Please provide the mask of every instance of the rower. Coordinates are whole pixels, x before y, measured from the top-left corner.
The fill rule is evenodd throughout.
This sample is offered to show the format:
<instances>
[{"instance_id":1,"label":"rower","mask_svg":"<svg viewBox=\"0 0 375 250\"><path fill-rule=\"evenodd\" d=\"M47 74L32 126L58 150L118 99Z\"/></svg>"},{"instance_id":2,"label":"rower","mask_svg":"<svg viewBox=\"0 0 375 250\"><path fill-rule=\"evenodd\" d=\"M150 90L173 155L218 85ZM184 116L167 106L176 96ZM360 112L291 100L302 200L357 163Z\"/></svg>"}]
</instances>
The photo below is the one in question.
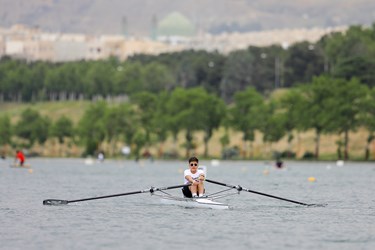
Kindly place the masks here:
<instances>
[{"instance_id":1,"label":"rower","mask_svg":"<svg viewBox=\"0 0 375 250\"><path fill-rule=\"evenodd\" d=\"M23 167L25 161L25 157L22 151L20 150L18 150L16 151L15 162L19 161L18 162L21 167Z\"/></svg>"},{"instance_id":2,"label":"rower","mask_svg":"<svg viewBox=\"0 0 375 250\"><path fill-rule=\"evenodd\" d=\"M192 185L183 187L182 191L184 196L188 198L203 197L204 191L205 191L204 186L205 175L203 170L199 169L198 170L199 159L195 157L191 157L188 161L189 165L189 169L184 170L184 183L186 184L190 184Z\"/></svg>"}]
</instances>

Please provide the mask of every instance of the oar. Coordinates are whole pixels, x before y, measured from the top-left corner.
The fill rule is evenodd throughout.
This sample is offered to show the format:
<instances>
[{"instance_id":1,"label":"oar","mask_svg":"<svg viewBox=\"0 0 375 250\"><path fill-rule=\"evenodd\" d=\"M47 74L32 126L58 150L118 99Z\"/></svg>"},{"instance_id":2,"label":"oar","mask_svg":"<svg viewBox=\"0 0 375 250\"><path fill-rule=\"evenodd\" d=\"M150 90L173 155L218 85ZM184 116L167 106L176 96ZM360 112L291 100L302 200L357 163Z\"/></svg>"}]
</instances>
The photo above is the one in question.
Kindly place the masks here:
<instances>
[{"instance_id":1,"label":"oar","mask_svg":"<svg viewBox=\"0 0 375 250\"><path fill-rule=\"evenodd\" d=\"M272 195L259 192L244 188L238 185L239 186L236 186L219 182L212 180L206 179L205 181L215 184L228 187L235 189L239 191L246 191L248 192L257 194L273 198L277 199L294 203L301 205L310 206L315 205L313 204L308 204L297 201L292 200L280 197L279 197Z\"/></svg>"},{"instance_id":2,"label":"oar","mask_svg":"<svg viewBox=\"0 0 375 250\"><path fill-rule=\"evenodd\" d=\"M152 193L156 191L160 191L165 190L180 188L187 186L190 186L190 184L183 184L185 185L181 185L173 186L156 188L152 187L149 189L142 190L124 193L109 195L96 197L88 198L73 200L64 200L52 199L48 199L43 201L43 205L64 205L70 203L85 201L92 200L108 198L122 196L145 193Z\"/></svg>"}]
</instances>

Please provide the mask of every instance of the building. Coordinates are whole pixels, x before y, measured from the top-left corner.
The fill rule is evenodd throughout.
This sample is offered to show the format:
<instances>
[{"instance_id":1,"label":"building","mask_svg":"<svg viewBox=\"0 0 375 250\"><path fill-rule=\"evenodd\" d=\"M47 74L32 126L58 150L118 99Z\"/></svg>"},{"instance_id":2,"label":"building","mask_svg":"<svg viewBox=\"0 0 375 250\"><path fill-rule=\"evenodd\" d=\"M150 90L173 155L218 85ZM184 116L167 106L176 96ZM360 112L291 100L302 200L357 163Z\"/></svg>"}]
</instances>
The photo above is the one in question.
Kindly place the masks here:
<instances>
[{"instance_id":1,"label":"building","mask_svg":"<svg viewBox=\"0 0 375 250\"><path fill-rule=\"evenodd\" d=\"M232 51L244 49L251 45L260 47L274 45L278 44L285 48L294 43L298 42L307 41L313 43L317 41L323 36L334 31L345 32L346 27L339 27L328 29L317 28L311 29L292 29L274 30L244 33L229 33L217 35L203 34L195 35L195 29L191 22L185 17L178 13L172 13L159 22L157 26L157 41L150 38L138 38L115 35L92 36L76 34L45 33L38 29L27 28L21 25L16 25L8 29L4 29L0 28L0 56L6 55L17 58L21 58L31 61L41 60L55 62L61 62L81 60L102 60L111 57L115 57L121 60L125 60L129 57L138 54L146 54L157 55L161 53L175 52L185 50L196 50L217 51L221 53L226 54Z\"/></svg>"}]
</instances>

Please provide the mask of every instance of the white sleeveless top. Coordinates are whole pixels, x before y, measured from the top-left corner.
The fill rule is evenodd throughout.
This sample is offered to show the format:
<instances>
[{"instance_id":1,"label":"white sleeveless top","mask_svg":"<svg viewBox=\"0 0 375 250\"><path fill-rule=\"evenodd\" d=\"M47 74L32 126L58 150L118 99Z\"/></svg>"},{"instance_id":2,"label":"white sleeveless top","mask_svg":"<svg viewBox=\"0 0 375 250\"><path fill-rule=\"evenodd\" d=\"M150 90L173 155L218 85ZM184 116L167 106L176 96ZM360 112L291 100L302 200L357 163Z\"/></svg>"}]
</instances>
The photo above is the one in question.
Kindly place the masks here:
<instances>
[{"instance_id":1,"label":"white sleeveless top","mask_svg":"<svg viewBox=\"0 0 375 250\"><path fill-rule=\"evenodd\" d=\"M199 168L195 174L192 174L190 170L191 169L186 169L184 172L184 184L188 184L190 183L186 178L186 176L191 176L194 180L198 180L199 177L202 173L204 176L204 171L200 169Z\"/></svg>"}]
</instances>

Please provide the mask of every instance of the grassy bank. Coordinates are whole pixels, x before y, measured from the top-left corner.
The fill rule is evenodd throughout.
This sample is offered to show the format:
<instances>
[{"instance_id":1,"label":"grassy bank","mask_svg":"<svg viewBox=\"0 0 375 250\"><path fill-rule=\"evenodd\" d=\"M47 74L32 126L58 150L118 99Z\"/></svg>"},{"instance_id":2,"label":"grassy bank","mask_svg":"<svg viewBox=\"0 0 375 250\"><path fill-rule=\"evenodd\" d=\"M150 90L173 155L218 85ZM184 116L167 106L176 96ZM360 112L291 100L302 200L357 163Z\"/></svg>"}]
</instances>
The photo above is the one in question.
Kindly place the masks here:
<instances>
[{"instance_id":1,"label":"grassy bank","mask_svg":"<svg viewBox=\"0 0 375 250\"><path fill-rule=\"evenodd\" d=\"M296 153L297 158L301 158L306 152L314 152L315 144L313 131L308 131L300 134L295 133L293 142L289 146L285 137L277 143L272 144L264 144L260 133L256 133L256 139L252 145L248 144L244 145L242 141L242 134L234 131L230 131L230 147L238 146L240 154L253 159L271 159L273 150L281 152L289 149ZM0 103L0 115L9 115L13 124L19 120L20 115L25 109L30 108L37 110L43 115L50 117L53 122L64 115L72 120L76 125L91 102L87 101L67 101L65 102L41 102L33 104L9 103ZM75 145L70 141L61 146L54 140L49 140L44 146L36 145L32 150L46 156L80 156L84 150L79 146ZM361 160L364 156L365 147L367 136L367 130L360 129L356 132L350 133L350 158L356 160ZM321 160L334 160L338 157L336 153L337 149L336 141L339 139L338 135L322 135L320 144ZM172 152L177 148L178 152L180 156L185 156L185 152L182 146L184 142L184 133L180 132L176 146L171 137L162 145L156 145L150 148L152 154L157 155L160 153ZM210 156L216 158L220 157L222 149L220 142L220 138L224 132L222 128L214 133L209 145L209 152ZM195 151L196 155L203 155L204 150L203 139L203 133L199 132L194 134L197 147ZM115 146L106 144L102 147L111 154L120 151L123 144L119 143ZM371 146L371 151L372 159L375 159L375 142ZM6 150L12 152L12 148Z\"/></svg>"},{"instance_id":2,"label":"grassy bank","mask_svg":"<svg viewBox=\"0 0 375 250\"><path fill-rule=\"evenodd\" d=\"M6 114L10 116L13 123L18 121L21 114L25 109L30 108L38 111L42 115L47 116L52 119L52 122L56 120L60 117L64 115L68 117L76 124L83 114L91 102L87 101L66 101L64 102L40 102L28 104L22 103L0 103L0 115L4 115Z\"/></svg>"}]
</instances>

